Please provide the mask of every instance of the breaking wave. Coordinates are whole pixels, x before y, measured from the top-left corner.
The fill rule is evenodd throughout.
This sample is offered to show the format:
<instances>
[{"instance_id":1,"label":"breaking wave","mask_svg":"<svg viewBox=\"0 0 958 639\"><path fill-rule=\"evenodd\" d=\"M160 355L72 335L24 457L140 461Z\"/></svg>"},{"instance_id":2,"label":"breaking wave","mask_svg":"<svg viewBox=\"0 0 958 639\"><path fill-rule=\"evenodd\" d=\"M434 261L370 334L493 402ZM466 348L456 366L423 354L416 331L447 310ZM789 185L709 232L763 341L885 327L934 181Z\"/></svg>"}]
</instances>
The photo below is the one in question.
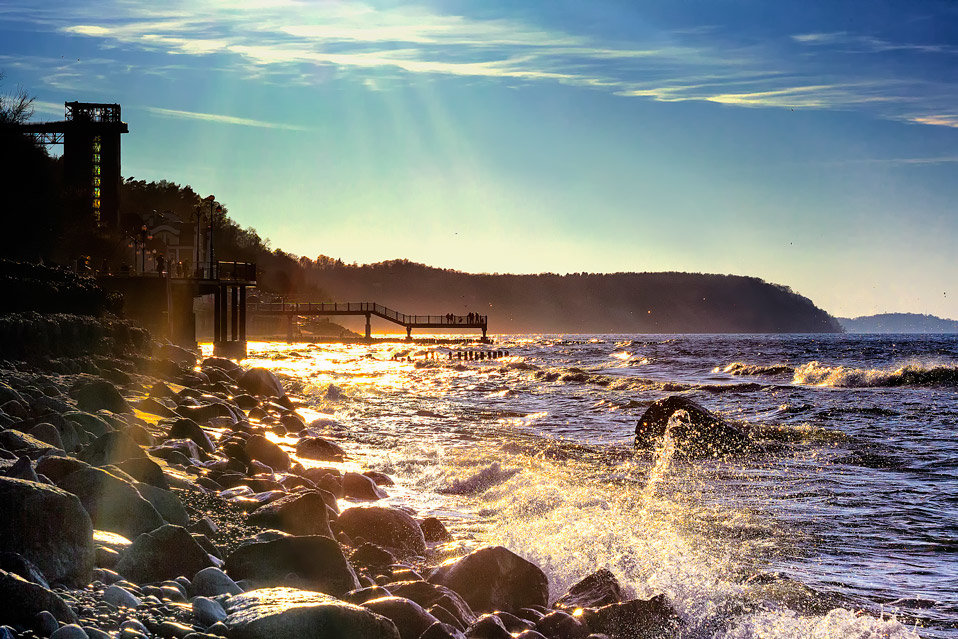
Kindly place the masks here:
<instances>
[{"instance_id":1,"label":"breaking wave","mask_svg":"<svg viewBox=\"0 0 958 639\"><path fill-rule=\"evenodd\" d=\"M737 376L771 376L787 374L793 374L795 370L791 366L783 364L759 365L740 362L734 362L722 368L716 367L713 372L720 372Z\"/></svg>"},{"instance_id":2,"label":"breaking wave","mask_svg":"<svg viewBox=\"0 0 958 639\"><path fill-rule=\"evenodd\" d=\"M792 382L801 385L854 388L859 387L888 387L909 386L958 387L958 365L941 365L927 366L919 364L909 364L894 370L862 369L839 366L827 366L815 360L796 368Z\"/></svg>"}]
</instances>

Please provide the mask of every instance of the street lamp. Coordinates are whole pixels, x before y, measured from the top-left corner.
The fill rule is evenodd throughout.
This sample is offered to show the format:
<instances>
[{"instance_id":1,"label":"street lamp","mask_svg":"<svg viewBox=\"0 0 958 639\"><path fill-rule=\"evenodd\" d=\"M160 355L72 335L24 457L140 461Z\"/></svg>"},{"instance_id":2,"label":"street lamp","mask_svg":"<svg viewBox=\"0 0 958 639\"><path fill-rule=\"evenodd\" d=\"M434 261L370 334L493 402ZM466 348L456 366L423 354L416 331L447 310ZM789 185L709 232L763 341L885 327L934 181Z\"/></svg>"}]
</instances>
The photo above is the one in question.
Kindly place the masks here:
<instances>
[{"instance_id":1,"label":"street lamp","mask_svg":"<svg viewBox=\"0 0 958 639\"><path fill-rule=\"evenodd\" d=\"M215 195L211 195L206 198L209 202L210 206L209 233L209 275L210 279L214 279L216 261L215 260L214 235L215 225L214 204L215 206L215 213L222 213L222 206L215 203Z\"/></svg>"}]
</instances>

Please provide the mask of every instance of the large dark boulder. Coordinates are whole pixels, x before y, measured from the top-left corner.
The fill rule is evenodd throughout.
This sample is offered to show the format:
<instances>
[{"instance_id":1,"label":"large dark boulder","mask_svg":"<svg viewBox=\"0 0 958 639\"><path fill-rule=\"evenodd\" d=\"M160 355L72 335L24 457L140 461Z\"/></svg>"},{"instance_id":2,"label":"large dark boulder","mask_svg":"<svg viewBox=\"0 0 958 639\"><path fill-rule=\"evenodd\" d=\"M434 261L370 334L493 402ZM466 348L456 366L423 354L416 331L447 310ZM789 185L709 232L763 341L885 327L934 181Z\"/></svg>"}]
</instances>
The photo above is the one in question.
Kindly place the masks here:
<instances>
[{"instance_id":1,"label":"large dark boulder","mask_svg":"<svg viewBox=\"0 0 958 639\"><path fill-rule=\"evenodd\" d=\"M345 452L340 446L321 437L307 437L301 439L297 444L296 449L296 453L299 457L321 461L329 461L342 462L345 456Z\"/></svg>"},{"instance_id":2,"label":"large dark boulder","mask_svg":"<svg viewBox=\"0 0 958 639\"><path fill-rule=\"evenodd\" d=\"M269 528L273 528L296 535L320 535L333 538L329 523L329 518L326 502L321 494L315 491L309 491L290 494L256 509L247 518L248 523Z\"/></svg>"},{"instance_id":3,"label":"large dark boulder","mask_svg":"<svg viewBox=\"0 0 958 639\"><path fill-rule=\"evenodd\" d=\"M362 606L391 620L395 625L399 632L401 639L418 639L423 632L439 620L425 610L418 604L408 599L392 596L388 596L364 602Z\"/></svg>"},{"instance_id":4,"label":"large dark boulder","mask_svg":"<svg viewBox=\"0 0 958 639\"><path fill-rule=\"evenodd\" d=\"M547 606L549 594L548 580L541 568L501 546L494 546L479 549L451 563L439 566L430 576L428 581L446 586L460 594L474 612L512 611L531 606Z\"/></svg>"},{"instance_id":5,"label":"large dark boulder","mask_svg":"<svg viewBox=\"0 0 958 639\"><path fill-rule=\"evenodd\" d=\"M366 541L385 547L402 555L424 555L426 548L425 538L419 525L410 515L398 509L385 507L355 507L344 510L336 521L337 527L351 539L355 541L361 538Z\"/></svg>"},{"instance_id":6,"label":"large dark boulder","mask_svg":"<svg viewBox=\"0 0 958 639\"><path fill-rule=\"evenodd\" d=\"M100 466L118 463L133 458L140 458L146 455L145 451L131 435L120 431L111 431L98 437L77 455L79 459L94 466Z\"/></svg>"},{"instance_id":7,"label":"large dark boulder","mask_svg":"<svg viewBox=\"0 0 958 639\"><path fill-rule=\"evenodd\" d=\"M374 480L367 476L359 473L352 472L348 472L343 475L342 484L343 493L345 497L359 500L374 501L388 497L387 493L378 487Z\"/></svg>"},{"instance_id":8,"label":"large dark boulder","mask_svg":"<svg viewBox=\"0 0 958 639\"><path fill-rule=\"evenodd\" d=\"M44 484L0 477L0 549L17 553L37 566L49 582L78 587L86 586L91 580L94 560L93 527L90 517L77 497L61 489Z\"/></svg>"},{"instance_id":9,"label":"large dark boulder","mask_svg":"<svg viewBox=\"0 0 958 639\"><path fill-rule=\"evenodd\" d=\"M292 574L308 588L338 597L359 587L357 576L347 561L338 543L330 538L321 536L291 536L267 541L242 545L227 557L224 570L235 580L249 579L259 586L276 586L286 584L288 576Z\"/></svg>"},{"instance_id":10,"label":"large dark boulder","mask_svg":"<svg viewBox=\"0 0 958 639\"><path fill-rule=\"evenodd\" d=\"M64 451L41 440L27 433L14 429L8 429L6 430L0 430L0 446L4 449L33 459L37 459L45 454L56 453L63 453Z\"/></svg>"},{"instance_id":11,"label":"large dark boulder","mask_svg":"<svg viewBox=\"0 0 958 639\"><path fill-rule=\"evenodd\" d=\"M275 398L281 398L287 395L281 383L274 373L265 368L255 367L248 370L239 377L236 384L252 395L265 396Z\"/></svg>"},{"instance_id":12,"label":"large dark boulder","mask_svg":"<svg viewBox=\"0 0 958 639\"><path fill-rule=\"evenodd\" d=\"M77 623L78 619L75 612L55 593L48 589L8 572L0 570L0 625L20 625L38 630L38 614L44 611L50 612L56 620L66 623Z\"/></svg>"},{"instance_id":13,"label":"large dark boulder","mask_svg":"<svg viewBox=\"0 0 958 639\"><path fill-rule=\"evenodd\" d=\"M117 572L137 584L171 580L182 575L191 580L198 571L214 565L209 556L185 528L167 524L135 538L131 546L123 555L116 567Z\"/></svg>"},{"instance_id":14,"label":"large dark boulder","mask_svg":"<svg viewBox=\"0 0 958 639\"><path fill-rule=\"evenodd\" d=\"M564 610L573 611L578 608L595 608L623 601L623 596L621 586L612 572L607 569L603 568L584 578L573 586L554 603L553 607Z\"/></svg>"},{"instance_id":15,"label":"large dark boulder","mask_svg":"<svg viewBox=\"0 0 958 639\"><path fill-rule=\"evenodd\" d=\"M174 421L170 427L169 433L169 437L173 439L187 438L191 440L208 453L213 453L215 450L215 446L207 433L192 419L184 417Z\"/></svg>"},{"instance_id":16,"label":"large dark boulder","mask_svg":"<svg viewBox=\"0 0 958 639\"><path fill-rule=\"evenodd\" d=\"M241 594L227 599L224 606L228 616L225 623L229 630L229 639L305 639L309 638L336 639L400 639L400 635L392 621L360 606L343 602L324 594L288 588L267 588Z\"/></svg>"},{"instance_id":17,"label":"large dark boulder","mask_svg":"<svg viewBox=\"0 0 958 639\"><path fill-rule=\"evenodd\" d=\"M647 600L633 600L621 603L612 604L596 609L585 609L582 619L593 632L607 635L612 639L632 639L636 637L668 637L677 636L680 628L680 618L663 593Z\"/></svg>"},{"instance_id":18,"label":"large dark boulder","mask_svg":"<svg viewBox=\"0 0 958 639\"><path fill-rule=\"evenodd\" d=\"M87 467L65 476L58 483L59 487L77 496L90 516L96 528L118 533L131 539L164 525L165 521L155 508L143 498L132 484L102 469Z\"/></svg>"},{"instance_id":19,"label":"large dark boulder","mask_svg":"<svg viewBox=\"0 0 958 639\"><path fill-rule=\"evenodd\" d=\"M280 446L261 435L252 435L247 439L244 449L246 454L252 459L260 461L269 466L275 471L282 472L288 471L291 465L289 456Z\"/></svg>"},{"instance_id":20,"label":"large dark boulder","mask_svg":"<svg viewBox=\"0 0 958 639\"><path fill-rule=\"evenodd\" d=\"M475 622L476 615L465 600L456 592L445 586L423 581L402 581L388 584L389 590L393 595L414 601L424 608L431 609L438 605L452 615L459 624L464 628Z\"/></svg>"},{"instance_id":21,"label":"large dark boulder","mask_svg":"<svg viewBox=\"0 0 958 639\"><path fill-rule=\"evenodd\" d=\"M640 419L636 427L635 447L651 448L668 432L680 454L692 457L707 457L746 452L755 447L746 428L728 422L690 399L680 396L671 396L652 403Z\"/></svg>"},{"instance_id":22,"label":"large dark boulder","mask_svg":"<svg viewBox=\"0 0 958 639\"><path fill-rule=\"evenodd\" d=\"M79 410L94 413L104 408L115 413L132 413L133 409L127 402L111 382L101 379L91 381L77 386L69 393L76 399Z\"/></svg>"}]
</instances>

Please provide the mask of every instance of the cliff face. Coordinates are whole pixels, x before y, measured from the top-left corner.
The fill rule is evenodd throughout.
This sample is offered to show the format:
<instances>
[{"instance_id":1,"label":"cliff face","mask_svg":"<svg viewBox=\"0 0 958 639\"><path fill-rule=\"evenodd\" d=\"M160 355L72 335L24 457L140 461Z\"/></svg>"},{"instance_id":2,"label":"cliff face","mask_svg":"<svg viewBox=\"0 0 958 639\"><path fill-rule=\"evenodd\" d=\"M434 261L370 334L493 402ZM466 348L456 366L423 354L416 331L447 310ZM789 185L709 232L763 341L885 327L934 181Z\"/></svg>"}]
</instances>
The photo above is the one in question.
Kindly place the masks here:
<instances>
[{"instance_id":1,"label":"cliff face","mask_svg":"<svg viewBox=\"0 0 958 639\"><path fill-rule=\"evenodd\" d=\"M506 333L619 333L842 332L837 321L810 301L786 288L751 277L684 273L654 273L502 275L470 274L399 261L354 267L330 260L312 272L317 282L335 301L375 301L405 313L434 314L478 312L489 315L490 331Z\"/></svg>"}]
</instances>

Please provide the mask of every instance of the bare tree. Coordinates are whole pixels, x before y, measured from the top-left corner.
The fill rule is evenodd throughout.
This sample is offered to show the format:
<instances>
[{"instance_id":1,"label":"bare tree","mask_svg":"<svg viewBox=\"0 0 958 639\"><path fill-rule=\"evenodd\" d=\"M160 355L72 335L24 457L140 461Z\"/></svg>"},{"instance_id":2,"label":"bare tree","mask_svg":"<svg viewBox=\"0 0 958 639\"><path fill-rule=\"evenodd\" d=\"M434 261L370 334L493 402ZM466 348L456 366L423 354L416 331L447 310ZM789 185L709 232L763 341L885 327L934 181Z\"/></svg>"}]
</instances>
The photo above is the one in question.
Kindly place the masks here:
<instances>
[{"instance_id":1,"label":"bare tree","mask_svg":"<svg viewBox=\"0 0 958 639\"><path fill-rule=\"evenodd\" d=\"M10 96L0 94L0 124L21 124L33 116L34 112L33 104L35 97L29 95L23 87L18 86L14 95ZM0 71L0 83L5 75Z\"/></svg>"}]
</instances>

